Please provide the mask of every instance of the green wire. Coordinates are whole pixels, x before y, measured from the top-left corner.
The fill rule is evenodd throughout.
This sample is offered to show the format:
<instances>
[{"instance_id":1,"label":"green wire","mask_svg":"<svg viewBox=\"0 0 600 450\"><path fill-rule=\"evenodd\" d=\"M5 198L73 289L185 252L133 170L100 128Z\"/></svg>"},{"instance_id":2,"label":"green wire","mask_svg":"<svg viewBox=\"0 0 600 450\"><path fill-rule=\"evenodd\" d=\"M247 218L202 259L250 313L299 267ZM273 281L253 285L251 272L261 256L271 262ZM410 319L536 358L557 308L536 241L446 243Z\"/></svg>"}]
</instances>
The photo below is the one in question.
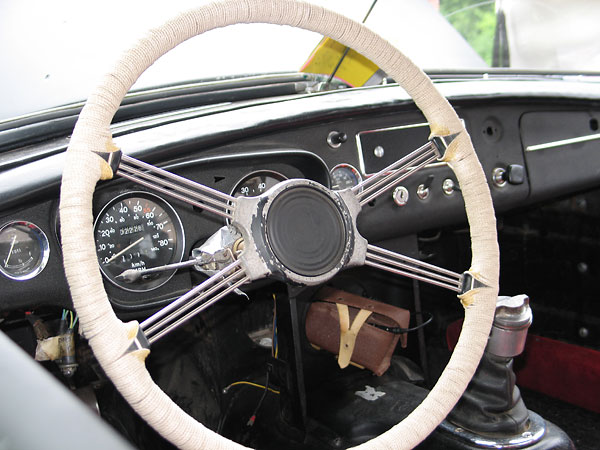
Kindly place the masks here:
<instances>
[{"instance_id":1,"label":"green wire","mask_svg":"<svg viewBox=\"0 0 600 450\"><path fill-rule=\"evenodd\" d=\"M69 327L71 329L73 329L77 323L78 322L78 318L77 314L73 315L73 311L65 309L63 309L62 312L61 320L67 320L67 317L70 316Z\"/></svg>"}]
</instances>

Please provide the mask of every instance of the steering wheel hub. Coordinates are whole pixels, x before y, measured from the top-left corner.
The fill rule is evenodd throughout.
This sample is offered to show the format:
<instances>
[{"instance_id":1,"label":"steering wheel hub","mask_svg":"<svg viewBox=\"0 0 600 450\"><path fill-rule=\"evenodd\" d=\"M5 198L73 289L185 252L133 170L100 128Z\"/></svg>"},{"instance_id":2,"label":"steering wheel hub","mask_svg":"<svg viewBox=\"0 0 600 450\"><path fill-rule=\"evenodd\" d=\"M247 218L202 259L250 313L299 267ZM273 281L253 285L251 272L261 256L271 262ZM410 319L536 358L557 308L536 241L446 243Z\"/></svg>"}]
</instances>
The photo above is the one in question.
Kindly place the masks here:
<instances>
[{"instance_id":1,"label":"steering wheel hub","mask_svg":"<svg viewBox=\"0 0 600 450\"><path fill-rule=\"evenodd\" d=\"M341 263L348 237L347 230L342 210L331 197L315 188L301 185L284 190L275 198L270 206L266 219L266 228L267 240L276 258L288 269L300 275L310 277L322 275L332 270Z\"/></svg>"}]
</instances>

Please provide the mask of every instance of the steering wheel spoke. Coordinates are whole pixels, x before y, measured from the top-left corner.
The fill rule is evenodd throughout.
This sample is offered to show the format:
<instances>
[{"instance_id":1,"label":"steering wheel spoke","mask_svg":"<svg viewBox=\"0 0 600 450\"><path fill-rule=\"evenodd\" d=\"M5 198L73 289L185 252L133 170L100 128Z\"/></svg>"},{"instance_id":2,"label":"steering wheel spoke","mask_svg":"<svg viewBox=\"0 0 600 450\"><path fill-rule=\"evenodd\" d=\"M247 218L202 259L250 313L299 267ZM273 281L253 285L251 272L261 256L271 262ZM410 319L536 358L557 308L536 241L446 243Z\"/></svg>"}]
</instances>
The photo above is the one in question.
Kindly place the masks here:
<instances>
[{"instance_id":1,"label":"steering wheel spoke","mask_svg":"<svg viewBox=\"0 0 600 450\"><path fill-rule=\"evenodd\" d=\"M229 195L152 165L123 154L116 174L144 186L175 198L218 215L229 219L233 218L233 210L236 204L236 199Z\"/></svg>"},{"instance_id":2,"label":"steering wheel spoke","mask_svg":"<svg viewBox=\"0 0 600 450\"><path fill-rule=\"evenodd\" d=\"M437 160L441 156L435 144L431 141L417 149L378 172L352 188L361 206L373 200L413 174L427 165Z\"/></svg>"},{"instance_id":3,"label":"steering wheel spoke","mask_svg":"<svg viewBox=\"0 0 600 450\"><path fill-rule=\"evenodd\" d=\"M373 200L382 194L386 192L424 167L444 157L446 150L452 141L456 138L458 134L453 134L445 136L434 136L425 144L371 176L351 189L358 199L361 206Z\"/></svg>"},{"instance_id":4,"label":"steering wheel spoke","mask_svg":"<svg viewBox=\"0 0 600 450\"><path fill-rule=\"evenodd\" d=\"M232 263L180 297L142 322L140 326L149 344L153 343L217 302L251 279L241 266L241 261L237 260Z\"/></svg>"},{"instance_id":5,"label":"steering wheel spoke","mask_svg":"<svg viewBox=\"0 0 600 450\"><path fill-rule=\"evenodd\" d=\"M398 253L369 244L367 247L365 265L389 272L418 280L459 293L463 291L463 275Z\"/></svg>"}]
</instances>

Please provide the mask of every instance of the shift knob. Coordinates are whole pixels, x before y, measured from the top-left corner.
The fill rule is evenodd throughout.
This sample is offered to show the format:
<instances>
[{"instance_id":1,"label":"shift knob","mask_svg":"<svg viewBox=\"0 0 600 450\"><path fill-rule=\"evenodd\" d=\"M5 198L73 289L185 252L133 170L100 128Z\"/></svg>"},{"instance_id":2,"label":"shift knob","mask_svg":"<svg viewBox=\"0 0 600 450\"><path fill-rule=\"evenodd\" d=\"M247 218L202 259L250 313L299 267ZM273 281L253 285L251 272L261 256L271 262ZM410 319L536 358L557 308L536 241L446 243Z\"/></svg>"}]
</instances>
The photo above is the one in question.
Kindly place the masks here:
<instances>
[{"instance_id":1,"label":"shift knob","mask_svg":"<svg viewBox=\"0 0 600 450\"><path fill-rule=\"evenodd\" d=\"M529 303L529 297L526 295L518 295L513 297L505 296L499 296L496 305L496 312L490 337L488 342L487 351L495 355L503 357L513 357L519 355L524 349L528 329L532 322L532 313Z\"/></svg>"}]
</instances>

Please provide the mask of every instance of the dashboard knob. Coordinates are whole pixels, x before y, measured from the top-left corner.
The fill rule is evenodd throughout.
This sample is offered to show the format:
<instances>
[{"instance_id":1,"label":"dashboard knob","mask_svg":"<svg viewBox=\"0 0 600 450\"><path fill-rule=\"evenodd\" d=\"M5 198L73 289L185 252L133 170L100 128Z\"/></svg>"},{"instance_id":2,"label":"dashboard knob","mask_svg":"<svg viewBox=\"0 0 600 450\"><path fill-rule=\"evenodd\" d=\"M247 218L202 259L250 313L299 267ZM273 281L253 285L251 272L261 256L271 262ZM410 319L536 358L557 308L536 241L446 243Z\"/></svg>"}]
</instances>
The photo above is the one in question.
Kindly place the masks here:
<instances>
[{"instance_id":1,"label":"dashboard knob","mask_svg":"<svg viewBox=\"0 0 600 450\"><path fill-rule=\"evenodd\" d=\"M339 148L341 145L347 141L347 134L342 132L336 131L332 131L328 134L327 141L328 145L332 148L335 149Z\"/></svg>"},{"instance_id":2,"label":"dashboard knob","mask_svg":"<svg viewBox=\"0 0 600 450\"><path fill-rule=\"evenodd\" d=\"M448 178L443 181L442 185L442 189L445 195L449 196L453 194L457 189L458 191L456 184L452 179Z\"/></svg>"},{"instance_id":3,"label":"dashboard knob","mask_svg":"<svg viewBox=\"0 0 600 450\"><path fill-rule=\"evenodd\" d=\"M425 200L429 197L430 193L430 188L432 183L434 179L434 175L429 175L424 183L419 185L417 189L417 195L419 199L424 200Z\"/></svg>"},{"instance_id":4,"label":"dashboard knob","mask_svg":"<svg viewBox=\"0 0 600 450\"><path fill-rule=\"evenodd\" d=\"M514 185L523 184L525 179L525 170L524 166L516 164L511 164L506 168L508 182Z\"/></svg>"},{"instance_id":5,"label":"dashboard knob","mask_svg":"<svg viewBox=\"0 0 600 450\"><path fill-rule=\"evenodd\" d=\"M424 200L425 200L429 197L430 193L430 189L424 184L420 184L418 187L416 192L419 199Z\"/></svg>"},{"instance_id":6,"label":"dashboard knob","mask_svg":"<svg viewBox=\"0 0 600 450\"><path fill-rule=\"evenodd\" d=\"M495 186L500 187L504 187L508 183L515 185L523 184L525 179L525 170L524 166L516 164L511 164L506 167L506 169L499 167L495 168L492 173L492 180Z\"/></svg>"},{"instance_id":7,"label":"dashboard knob","mask_svg":"<svg viewBox=\"0 0 600 450\"><path fill-rule=\"evenodd\" d=\"M507 183L506 169L498 167L493 170L492 175L492 180L495 186L498 187L504 187Z\"/></svg>"}]
</instances>

